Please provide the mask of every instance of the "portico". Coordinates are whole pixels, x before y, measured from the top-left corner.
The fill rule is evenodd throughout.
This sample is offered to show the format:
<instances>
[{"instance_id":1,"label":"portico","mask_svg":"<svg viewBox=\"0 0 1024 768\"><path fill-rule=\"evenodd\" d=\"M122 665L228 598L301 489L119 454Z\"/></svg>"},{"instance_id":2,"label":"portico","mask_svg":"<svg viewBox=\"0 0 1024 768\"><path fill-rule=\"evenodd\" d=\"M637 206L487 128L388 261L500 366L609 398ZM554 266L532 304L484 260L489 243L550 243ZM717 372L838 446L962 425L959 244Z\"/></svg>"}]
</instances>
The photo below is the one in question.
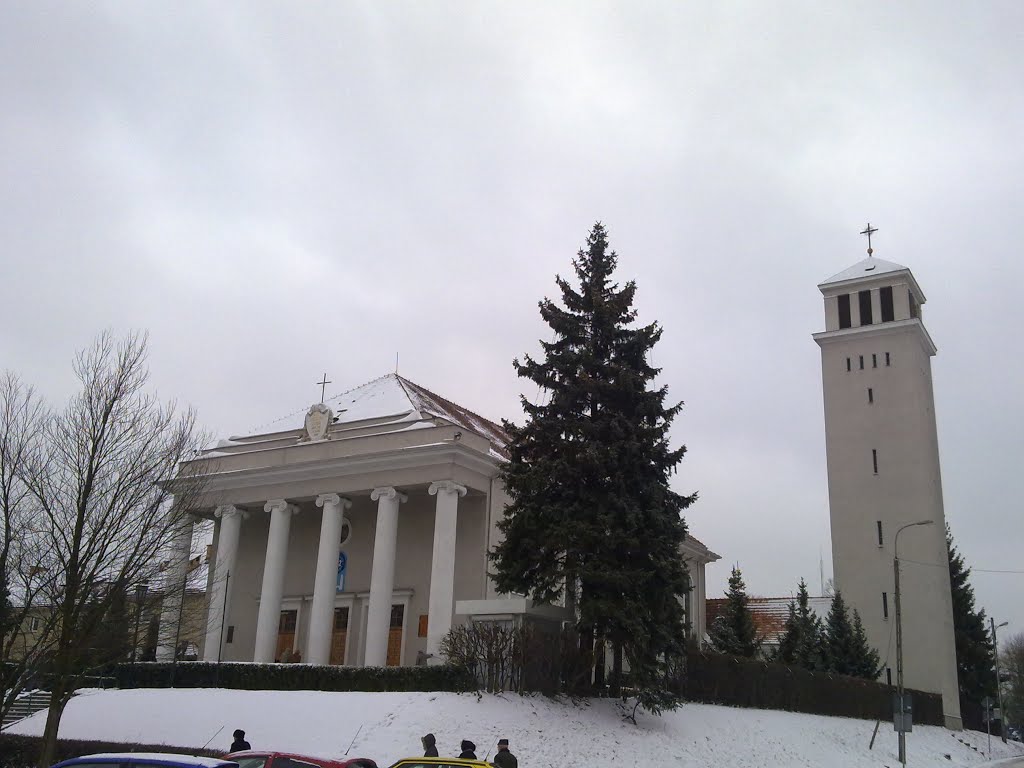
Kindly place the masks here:
<instances>
[{"instance_id":1,"label":"portico","mask_svg":"<svg viewBox=\"0 0 1024 768\"><path fill-rule=\"evenodd\" d=\"M455 600L487 598L486 550L505 501L494 483L504 445L501 429L394 375L360 388L325 405L312 407L302 428L222 441L198 459L207 475L211 508L197 513L215 519L214 557L208 584L209 615L203 656L204 660L300 661L317 664L393 665L440 659L440 643L455 621Z\"/></svg>"}]
</instances>

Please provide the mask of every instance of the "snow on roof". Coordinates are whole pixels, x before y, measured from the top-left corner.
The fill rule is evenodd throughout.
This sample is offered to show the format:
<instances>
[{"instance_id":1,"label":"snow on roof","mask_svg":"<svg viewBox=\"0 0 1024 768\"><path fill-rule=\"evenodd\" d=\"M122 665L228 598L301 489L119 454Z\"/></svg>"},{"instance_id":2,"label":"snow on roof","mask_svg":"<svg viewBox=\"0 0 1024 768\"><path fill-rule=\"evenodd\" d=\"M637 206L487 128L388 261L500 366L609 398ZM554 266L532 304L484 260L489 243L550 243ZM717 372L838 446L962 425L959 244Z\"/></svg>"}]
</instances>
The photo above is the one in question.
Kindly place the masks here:
<instances>
[{"instance_id":1,"label":"snow on roof","mask_svg":"<svg viewBox=\"0 0 1024 768\"><path fill-rule=\"evenodd\" d=\"M427 413L447 419L488 439L502 455L506 455L505 449L509 438L503 427L460 406L396 374L392 374L402 385L420 413Z\"/></svg>"},{"instance_id":2,"label":"snow on roof","mask_svg":"<svg viewBox=\"0 0 1024 768\"><path fill-rule=\"evenodd\" d=\"M509 437L501 426L466 409L395 373L391 373L329 398L325 402L337 416L333 426L355 425L359 422L389 420L413 422L439 417L487 438L500 456L507 458L506 445ZM306 410L302 409L260 427L261 431L276 425L285 430L301 428ZM244 439L219 442L215 447L224 448L249 442Z\"/></svg>"},{"instance_id":3,"label":"snow on roof","mask_svg":"<svg viewBox=\"0 0 1024 768\"><path fill-rule=\"evenodd\" d=\"M418 410L407 394L397 374L389 374L324 401L338 417L338 423L348 423L381 418L412 415Z\"/></svg>"},{"instance_id":4,"label":"snow on roof","mask_svg":"<svg viewBox=\"0 0 1024 768\"><path fill-rule=\"evenodd\" d=\"M836 274L819 284L819 287L842 282L859 279L892 272L907 271L907 267L881 259L872 257L867 257L854 265Z\"/></svg>"},{"instance_id":5,"label":"snow on roof","mask_svg":"<svg viewBox=\"0 0 1024 768\"><path fill-rule=\"evenodd\" d=\"M789 611L789 605L796 602L796 597L778 597L772 598L748 597L748 604L758 635L770 644L778 642L785 629L785 624ZM727 598L706 599L707 622L709 627L724 612L728 602ZM807 600L811 611L824 621L831 606L831 598L812 596Z\"/></svg>"}]
</instances>

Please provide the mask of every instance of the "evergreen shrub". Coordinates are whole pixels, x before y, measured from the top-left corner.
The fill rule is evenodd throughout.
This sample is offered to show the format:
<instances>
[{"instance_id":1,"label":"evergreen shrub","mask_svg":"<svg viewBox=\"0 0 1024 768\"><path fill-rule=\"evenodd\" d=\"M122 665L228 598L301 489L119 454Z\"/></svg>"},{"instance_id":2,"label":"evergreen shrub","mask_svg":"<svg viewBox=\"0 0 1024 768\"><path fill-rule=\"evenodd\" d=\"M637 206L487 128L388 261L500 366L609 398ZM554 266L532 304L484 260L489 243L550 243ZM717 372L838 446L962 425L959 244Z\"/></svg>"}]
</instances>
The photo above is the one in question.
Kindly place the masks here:
<instances>
[{"instance_id":1,"label":"evergreen shrub","mask_svg":"<svg viewBox=\"0 0 1024 768\"><path fill-rule=\"evenodd\" d=\"M172 664L167 661L117 665L114 673L120 688L163 688L172 687L181 688L223 688L249 690L297 690L387 692L443 691L457 692L477 690L473 676L466 668L449 665L402 667L360 667L322 666L303 664L264 664L229 662L185 662L174 665L172 681Z\"/></svg>"},{"instance_id":2,"label":"evergreen shrub","mask_svg":"<svg viewBox=\"0 0 1024 768\"><path fill-rule=\"evenodd\" d=\"M782 710L866 719L892 720L894 687L874 681L826 672L813 672L797 667L706 652L690 652L682 682L683 694L690 701L731 706ZM944 725L941 695L907 689L913 700L913 723L925 725Z\"/></svg>"}]
</instances>

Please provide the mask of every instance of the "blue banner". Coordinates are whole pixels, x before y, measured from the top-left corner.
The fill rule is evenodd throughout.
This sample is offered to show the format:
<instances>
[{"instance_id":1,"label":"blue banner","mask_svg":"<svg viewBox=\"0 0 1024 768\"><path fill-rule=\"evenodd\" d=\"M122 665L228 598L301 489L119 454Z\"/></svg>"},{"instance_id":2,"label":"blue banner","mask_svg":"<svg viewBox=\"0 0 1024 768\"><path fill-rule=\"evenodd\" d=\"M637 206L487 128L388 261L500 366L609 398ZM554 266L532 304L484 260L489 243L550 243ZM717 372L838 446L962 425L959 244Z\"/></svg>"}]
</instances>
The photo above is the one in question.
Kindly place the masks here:
<instances>
[{"instance_id":1,"label":"blue banner","mask_svg":"<svg viewBox=\"0 0 1024 768\"><path fill-rule=\"evenodd\" d=\"M347 565L347 555L343 552L339 552L337 572L336 592L340 593L344 591L346 569Z\"/></svg>"}]
</instances>

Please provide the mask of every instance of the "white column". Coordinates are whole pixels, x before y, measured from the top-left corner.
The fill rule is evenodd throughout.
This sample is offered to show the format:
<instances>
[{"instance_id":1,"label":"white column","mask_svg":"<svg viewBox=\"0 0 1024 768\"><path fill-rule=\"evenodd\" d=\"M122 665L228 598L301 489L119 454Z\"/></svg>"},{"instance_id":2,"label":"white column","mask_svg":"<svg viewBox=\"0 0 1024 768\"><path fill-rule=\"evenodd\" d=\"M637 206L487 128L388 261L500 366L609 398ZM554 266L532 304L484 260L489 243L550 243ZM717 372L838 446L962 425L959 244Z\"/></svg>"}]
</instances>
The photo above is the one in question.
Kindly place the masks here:
<instances>
[{"instance_id":1,"label":"white column","mask_svg":"<svg viewBox=\"0 0 1024 768\"><path fill-rule=\"evenodd\" d=\"M174 659L175 647L179 634L179 626L182 616L182 599L189 566L194 526L194 518L190 515L176 514L169 531L171 535L171 560L164 579L156 654L156 662L170 661ZM142 606L137 604L136 609L141 610Z\"/></svg>"},{"instance_id":2,"label":"white column","mask_svg":"<svg viewBox=\"0 0 1024 768\"><path fill-rule=\"evenodd\" d=\"M442 662L440 651L442 640L451 629L454 605L454 587L458 498L467 494L467 488L450 480L433 482L428 489L428 494L437 496L436 505L428 614L427 653L432 655L428 663L437 664Z\"/></svg>"},{"instance_id":3,"label":"white column","mask_svg":"<svg viewBox=\"0 0 1024 768\"><path fill-rule=\"evenodd\" d=\"M204 661L220 661L224 623L229 615L231 581L234 577L236 559L242 519L249 516L247 512L235 506L228 505L218 507L214 515L220 519L220 528L218 538L214 576L210 589L206 637L204 645Z\"/></svg>"},{"instance_id":4,"label":"white column","mask_svg":"<svg viewBox=\"0 0 1024 768\"><path fill-rule=\"evenodd\" d=\"M316 503L323 510L309 631L309 640L307 648L307 663L326 665L330 660L330 651L333 628L339 549L345 509L351 506L352 502L334 493L318 495Z\"/></svg>"},{"instance_id":5,"label":"white column","mask_svg":"<svg viewBox=\"0 0 1024 768\"><path fill-rule=\"evenodd\" d=\"M389 630L394 581L399 504L408 498L391 486L373 489L371 500L377 501L378 505L367 622L365 633L365 654L364 665L369 666L386 666Z\"/></svg>"},{"instance_id":6,"label":"white column","mask_svg":"<svg viewBox=\"0 0 1024 768\"><path fill-rule=\"evenodd\" d=\"M298 511L295 506L282 499L268 501L264 508L271 516L263 576L261 596L257 620L254 661L258 663L273 663L276 648L280 616L280 610L284 579L284 569L286 564L291 516Z\"/></svg>"}]
</instances>

